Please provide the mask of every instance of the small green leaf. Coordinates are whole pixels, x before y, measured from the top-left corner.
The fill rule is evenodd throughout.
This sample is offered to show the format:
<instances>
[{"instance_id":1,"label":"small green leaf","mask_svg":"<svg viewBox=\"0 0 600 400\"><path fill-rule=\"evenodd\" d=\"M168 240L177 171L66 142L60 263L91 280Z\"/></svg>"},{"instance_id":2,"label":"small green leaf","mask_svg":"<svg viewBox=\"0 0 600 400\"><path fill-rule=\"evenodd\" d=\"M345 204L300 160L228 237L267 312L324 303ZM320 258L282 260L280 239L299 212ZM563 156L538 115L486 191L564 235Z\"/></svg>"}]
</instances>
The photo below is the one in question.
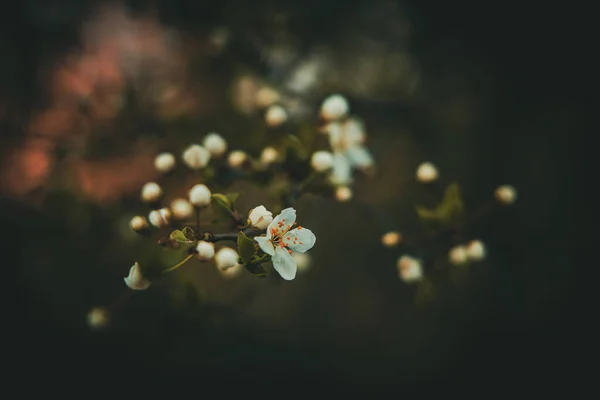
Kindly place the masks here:
<instances>
[{"instance_id":1,"label":"small green leaf","mask_svg":"<svg viewBox=\"0 0 600 400\"><path fill-rule=\"evenodd\" d=\"M232 206L230 200L224 195L219 193L211 194L211 202L212 210L221 218L231 218L232 214Z\"/></svg>"},{"instance_id":2,"label":"small green leaf","mask_svg":"<svg viewBox=\"0 0 600 400\"><path fill-rule=\"evenodd\" d=\"M268 273L266 269L261 265L263 264L246 264L244 265L246 269L246 270L252 274L252 275L257 276L262 278L266 277Z\"/></svg>"},{"instance_id":3,"label":"small green leaf","mask_svg":"<svg viewBox=\"0 0 600 400\"><path fill-rule=\"evenodd\" d=\"M416 210L418 215L421 220L429 221L434 220L438 221L438 216L437 209L433 210L420 206L416 206Z\"/></svg>"},{"instance_id":4,"label":"small green leaf","mask_svg":"<svg viewBox=\"0 0 600 400\"><path fill-rule=\"evenodd\" d=\"M192 241L196 240L196 236L194 230L191 228L187 226L183 228L182 232L186 238L190 241Z\"/></svg>"},{"instance_id":5,"label":"small green leaf","mask_svg":"<svg viewBox=\"0 0 600 400\"><path fill-rule=\"evenodd\" d=\"M235 209L235 203L240 194L238 193L229 193L225 195L225 196L229 202L230 206L230 209L233 210Z\"/></svg>"},{"instance_id":6,"label":"small green leaf","mask_svg":"<svg viewBox=\"0 0 600 400\"><path fill-rule=\"evenodd\" d=\"M237 242L238 252L244 264L250 264L252 257L256 254L257 250L256 246L254 245L255 241L247 236L241 231L238 234Z\"/></svg>"},{"instance_id":7,"label":"small green leaf","mask_svg":"<svg viewBox=\"0 0 600 400\"><path fill-rule=\"evenodd\" d=\"M211 196L212 203L218 203L223 207L227 209L232 209L232 204L228 197L227 196L220 193L213 193Z\"/></svg>"},{"instance_id":8,"label":"small green leaf","mask_svg":"<svg viewBox=\"0 0 600 400\"><path fill-rule=\"evenodd\" d=\"M172 239L179 243L189 243L192 241L191 240L187 238L185 234L180 230L173 230L170 235L170 239Z\"/></svg>"},{"instance_id":9,"label":"small green leaf","mask_svg":"<svg viewBox=\"0 0 600 400\"><path fill-rule=\"evenodd\" d=\"M448 223L452 222L461 217L464 211L464 206L460 192L459 186L455 181L446 188L444 196L440 204L438 205L437 210L440 220Z\"/></svg>"}]
</instances>

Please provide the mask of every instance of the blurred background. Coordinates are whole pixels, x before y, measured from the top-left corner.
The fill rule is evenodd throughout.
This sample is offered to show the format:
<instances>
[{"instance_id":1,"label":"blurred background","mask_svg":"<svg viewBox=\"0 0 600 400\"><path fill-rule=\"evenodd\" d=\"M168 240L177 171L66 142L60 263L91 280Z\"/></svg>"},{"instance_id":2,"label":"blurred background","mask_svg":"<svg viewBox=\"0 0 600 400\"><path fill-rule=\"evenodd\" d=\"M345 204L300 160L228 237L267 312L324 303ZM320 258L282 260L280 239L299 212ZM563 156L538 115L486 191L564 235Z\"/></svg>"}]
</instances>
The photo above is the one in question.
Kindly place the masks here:
<instances>
[{"instance_id":1,"label":"blurred background","mask_svg":"<svg viewBox=\"0 0 600 400\"><path fill-rule=\"evenodd\" d=\"M348 388L371 385L375 388L419 387L431 382L476 383L497 381L530 382L537 375L559 374L555 365L573 354L564 344L571 340L573 269L569 245L573 237L573 137L583 124L578 114L584 102L570 15L512 3L494 6L464 1L427 5L414 1L218 1L25 1L3 10L0 40L0 190L3 255L4 328L14 344L8 358L13 372L46 375L82 372L107 376L143 374L145 378L194 376L196 380L302 385L321 379ZM318 236L310 267L290 283L273 276L261 280L247 274L228 279L206 265L191 264L123 302L104 329L92 330L87 320L90 309L108 306L122 295L125 277L134 261L162 257L128 228L131 216L147 212L138 197L142 184L158 178L152 164L156 154L165 150L177 153L212 130L221 133L231 145L257 155L264 144L255 141L264 128L263 116L253 101L259 82L283 92L292 122L314 124L322 100L331 93L342 93L350 102L352 113L366 122L369 148L378 166L375 176L357 176L352 202L340 204L331 199L306 196L296 205L300 221ZM469 211L491 200L495 187L507 183L518 188L518 202L475 223L469 233L487 243L489 256L459 280L437 281L435 296L425 304L415 304L415 287L399 281L395 263L401 252L381 246L380 235L392 228L411 235L421 230L414 206L426 200L413 174L421 161L432 161L439 167L441 183L459 182ZM241 185L240 210L268 201L258 188ZM172 195L183 194L192 179L177 175Z\"/></svg>"}]
</instances>

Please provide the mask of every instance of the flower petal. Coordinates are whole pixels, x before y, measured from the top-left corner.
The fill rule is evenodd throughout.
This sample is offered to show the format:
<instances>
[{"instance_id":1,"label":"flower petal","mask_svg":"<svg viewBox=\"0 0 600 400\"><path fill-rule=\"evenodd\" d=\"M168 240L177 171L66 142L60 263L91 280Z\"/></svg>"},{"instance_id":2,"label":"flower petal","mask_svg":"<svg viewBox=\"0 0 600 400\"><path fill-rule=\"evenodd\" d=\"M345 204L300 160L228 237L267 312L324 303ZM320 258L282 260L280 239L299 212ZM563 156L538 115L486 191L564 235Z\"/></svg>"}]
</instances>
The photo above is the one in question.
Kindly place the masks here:
<instances>
[{"instance_id":1,"label":"flower petal","mask_svg":"<svg viewBox=\"0 0 600 400\"><path fill-rule=\"evenodd\" d=\"M363 168L369 167L373 165L373 159L371 155L365 147L358 145L352 146L347 149L345 154L347 158L351 165L356 166Z\"/></svg>"},{"instance_id":2,"label":"flower petal","mask_svg":"<svg viewBox=\"0 0 600 400\"><path fill-rule=\"evenodd\" d=\"M272 256L275 254L275 249L273 244L271 240L266 237L262 236L258 237L253 238L259 245L262 251Z\"/></svg>"},{"instance_id":3,"label":"flower petal","mask_svg":"<svg viewBox=\"0 0 600 400\"><path fill-rule=\"evenodd\" d=\"M331 174L330 179L333 184L340 185L347 185L352 182L351 165L343 154L339 152L335 152L333 156L333 166Z\"/></svg>"},{"instance_id":4,"label":"flower petal","mask_svg":"<svg viewBox=\"0 0 600 400\"><path fill-rule=\"evenodd\" d=\"M285 235L283 239L283 243L292 250L298 252L303 253L311 249L314 245L316 241L316 237L313 232L308 229L304 228L298 228L290 231Z\"/></svg>"},{"instance_id":5,"label":"flower petal","mask_svg":"<svg viewBox=\"0 0 600 400\"><path fill-rule=\"evenodd\" d=\"M275 252L271 260L274 268L280 275L283 279L288 280L292 280L296 277L297 267L296 262L286 249L282 247L278 247Z\"/></svg>"},{"instance_id":6,"label":"flower petal","mask_svg":"<svg viewBox=\"0 0 600 400\"><path fill-rule=\"evenodd\" d=\"M293 225L296 220L296 210L290 207L282 210L280 214L274 218L272 222L267 229L267 237L271 238L274 230L275 233L282 233L289 229Z\"/></svg>"}]
</instances>

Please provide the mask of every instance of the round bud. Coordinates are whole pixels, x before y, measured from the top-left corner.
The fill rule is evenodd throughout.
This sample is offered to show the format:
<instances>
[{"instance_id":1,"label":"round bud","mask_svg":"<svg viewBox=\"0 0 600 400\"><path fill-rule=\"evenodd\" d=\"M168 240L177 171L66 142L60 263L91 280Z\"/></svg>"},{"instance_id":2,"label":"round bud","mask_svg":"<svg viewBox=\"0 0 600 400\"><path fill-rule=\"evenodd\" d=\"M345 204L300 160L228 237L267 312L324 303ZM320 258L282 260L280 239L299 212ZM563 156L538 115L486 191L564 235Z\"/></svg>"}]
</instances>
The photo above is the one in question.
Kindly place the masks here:
<instances>
[{"instance_id":1,"label":"round bud","mask_svg":"<svg viewBox=\"0 0 600 400\"><path fill-rule=\"evenodd\" d=\"M238 259L239 257L238 252L231 248L225 247L219 250L214 256L215 264L216 262L217 267L224 270L232 267L238 265Z\"/></svg>"},{"instance_id":2,"label":"round bud","mask_svg":"<svg viewBox=\"0 0 600 400\"><path fill-rule=\"evenodd\" d=\"M422 267L420 261L408 255L405 255L400 257L397 261L397 267L399 276L404 282L408 283L417 281L422 279L423 275Z\"/></svg>"},{"instance_id":3,"label":"round bud","mask_svg":"<svg viewBox=\"0 0 600 400\"><path fill-rule=\"evenodd\" d=\"M347 114L349 110L349 105L347 100L342 95L338 94L334 94L326 98L323 102L321 108L321 117L328 121L335 120L341 118Z\"/></svg>"},{"instance_id":4,"label":"round bud","mask_svg":"<svg viewBox=\"0 0 600 400\"><path fill-rule=\"evenodd\" d=\"M217 268L217 269L222 276L226 278L232 278L238 276L243 270L243 266L239 264L238 264L226 269Z\"/></svg>"},{"instance_id":5,"label":"round bud","mask_svg":"<svg viewBox=\"0 0 600 400\"><path fill-rule=\"evenodd\" d=\"M256 103L258 107L263 108L267 108L275 103L280 100L280 95L276 91L269 87L263 86L256 93Z\"/></svg>"},{"instance_id":6,"label":"round bud","mask_svg":"<svg viewBox=\"0 0 600 400\"><path fill-rule=\"evenodd\" d=\"M170 172L175 168L176 160L174 155L170 153L165 153L158 154L154 161L154 165L156 170L161 173L166 173Z\"/></svg>"},{"instance_id":7,"label":"round bud","mask_svg":"<svg viewBox=\"0 0 600 400\"><path fill-rule=\"evenodd\" d=\"M228 165L233 168L238 168L242 166L246 161L248 158L247 154L245 152L238 150L230 152L228 158Z\"/></svg>"},{"instance_id":8,"label":"round bud","mask_svg":"<svg viewBox=\"0 0 600 400\"><path fill-rule=\"evenodd\" d=\"M171 213L168 208L162 208L158 210L154 210L150 212L148 218L151 224L156 227L160 228L168 226L170 222Z\"/></svg>"},{"instance_id":9,"label":"round bud","mask_svg":"<svg viewBox=\"0 0 600 400\"><path fill-rule=\"evenodd\" d=\"M332 153L327 151L316 151L311 158L311 165L314 170L318 172L324 172L332 168L334 162Z\"/></svg>"},{"instance_id":10,"label":"round bud","mask_svg":"<svg viewBox=\"0 0 600 400\"><path fill-rule=\"evenodd\" d=\"M466 252L469 259L475 261L480 261L484 259L486 255L486 251L485 246L481 241L477 240L472 240L467 244L466 248Z\"/></svg>"},{"instance_id":11,"label":"round bud","mask_svg":"<svg viewBox=\"0 0 600 400\"><path fill-rule=\"evenodd\" d=\"M97 307L90 310L87 316L87 322L89 326L93 329L99 329L104 327L108 324L109 320L109 316L108 311L104 308Z\"/></svg>"},{"instance_id":12,"label":"round bud","mask_svg":"<svg viewBox=\"0 0 600 400\"><path fill-rule=\"evenodd\" d=\"M267 147L265 148L264 148L261 154L261 161L264 165L268 165L273 163L278 160L279 155L278 151L273 147Z\"/></svg>"},{"instance_id":13,"label":"round bud","mask_svg":"<svg viewBox=\"0 0 600 400\"><path fill-rule=\"evenodd\" d=\"M266 124L271 127L275 127L279 126L284 123L287 119L287 112L282 106L278 105L271 105L267 110L265 117Z\"/></svg>"},{"instance_id":14,"label":"round bud","mask_svg":"<svg viewBox=\"0 0 600 400\"><path fill-rule=\"evenodd\" d=\"M182 155L183 162L191 169L198 169L202 168L206 166L210 160L211 154L207 149L202 146L194 144L186 148Z\"/></svg>"},{"instance_id":15,"label":"round bud","mask_svg":"<svg viewBox=\"0 0 600 400\"><path fill-rule=\"evenodd\" d=\"M214 244L210 242L203 241L199 241L196 247L197 255L198 258L202 260L207 260L212 259L215 255L215 251Z\"/></svg>"},{"instance_id":16,"label":"round bud","mask_svg":"<svg viewBox=\"0 0 600 400\"><path fill-rule=\"evenodd\" d=\"M141 194L142 201L148 203L152 203L157 201L161 198L163 194L163 190L157 183L153 182L148 182L142 187Z\"/></svg>"},{"instance_id":17,"label":"round bud","mask_svg":"<svg viewBox=\"0 0 600 400\"><path fill-rule=\"evenodd\" d=\"M194 211L192 204L187 200L183 198L174 199L171 203L171 207L170 208L172 212L174 218L180 220L184 220L189 218L193 215Z\"/></svg>"},{"instance_id":18,"label":"round bud","mask_svg":"<svg viewBox=\"0 0 600 400\"><path fill-rule=\"evenodd\" d=\"M251 226L258 229L266 229L273 220L272 213L266 209L263 205L251 209L248 217L248 221Z\"/></svg>"},{"instance_id":19,"label":"round bud","mask_svg":"<svg viewBox=\"0 0 600 400\"><path fill-rule=\"evenodd\" d=\"M146 230L149 226L147 220L143 217L139 216L135 216L131 219L130 224L130 226L133 231L138 232L142 232Z\"/></svg>"},{"instance_id":20,"label":"round bud","mask_svg":"<svg viewBox=\"0 0 600 400\"><path fill-rule=\"evenodd\" d=\"M424 183L429 183L435 181L438 177L438 172L437 167L433 164L429 162L424 162L418 166L416 173L417 181Z\"/></svg>"},{"instance_id":21,"label":"round bud","mask_svg":"<svg viewBox=\"0 0 600 400\"><path fill-rule=\"evenodd\" d=\"M227 148L227 143L225 139L220 135L216 133L212 132L207 135L204 139L203 144L206 149L210 152L212 156L220 157L226 152Z\"/></svg>"},{"instance_id":22,"label":"round bud","mask_svg":"<svg viewBox=\"0 0 600 400\"><path fill-rule=\"evenodd\" d=\"M517 195L516 190L513 186L509 185L502 185L496 189L495 194L495 199L500 203L504 205L508 205L513 204L516 200Z\"/></svg>"},{"instance_id":23,"label":"round bud","mask_svg":"<svg viewBox=\"0 0 600 400\"><path fill-rule=\"evenodd\" d=\"M392 231L385 233L381 238L382 244L386 247L394 247L398 245L402 239L402 235L398 232L394 231Z\"/></svg>"},{"instance_id":24,"label":"round bud","mask_svg":"<svg viewBox=\"0 0 600 400\"><path fill-rule=\"evenodd\" d=\"M191 204L197 207L205 207L209 205L211 201L211 192L206 185L202 184L198 184L193 186L189 193L189 200Z\"/></svg>"},{"instance_id":25,"label":"round bud","mask_svg":"<svg viewBox=\"0 0 600 400\"><path fill-rule=\"evenodd\" d=\"M448 254L448 258L451 264L456 265L461 265L465 264L468 260L468 258L467 251L465 246L460 245L454 247L450 250Z\"/></svg>"},{"instance_id":26,"label":"round bud","mask_svg":"<svg viewBox=\"0 0 600 400\"><path fill-rule=\"evenodd\" d=\"M352 190L349 187L345 186L340 186L336 188L335 195L336 200L340 201L341 202L346 202L350 200L352 198L353 194Z\"/></svg>"}]
</instances>

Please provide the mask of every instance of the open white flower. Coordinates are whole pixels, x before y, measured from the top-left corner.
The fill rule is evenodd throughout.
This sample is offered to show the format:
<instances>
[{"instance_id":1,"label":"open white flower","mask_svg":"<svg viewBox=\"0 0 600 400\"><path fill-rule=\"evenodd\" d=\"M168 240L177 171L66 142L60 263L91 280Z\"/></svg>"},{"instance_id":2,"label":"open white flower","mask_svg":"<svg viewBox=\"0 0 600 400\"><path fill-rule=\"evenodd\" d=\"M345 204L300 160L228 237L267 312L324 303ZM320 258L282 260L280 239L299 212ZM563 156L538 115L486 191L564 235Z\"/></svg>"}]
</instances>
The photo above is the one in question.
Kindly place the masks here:
<instances>
[{"instance_id":1,"label":"open white flower","mask_svg":"<svg viewBox=\"0 0 600 400\"><path fill-rule=\"evenodd\" d=\"M255 228L259 229L263 229L267 228L269 224L273 221L272 213L266 209L263 205L262 205L250 210L248 219L250 224Z\"/></svg>"},{"instance_id":2,"label":"open white flower","mask_svg":"<svg viewBox=\"0 0 600 400\"><path fill-rule=\"evenodd\" d=\"M331 123L325 128L325 132L328 133L330 145L333 151L333 167L330 178L331 182L337 185L349 185L352 181L352 168L366 169L373 166L374 162L371 155L364 145L366 136L363 124L356 119L351 118L344 122L335 122Z\"/></svg>"},{"instance_id":3,"label":"open white flower","mask_svg":"<svg viewBox=\"0 0 600 400\"><path fill-rule=\"evenodd\" d=\"M140 263L136 262L130 269L129 276L124 278L126 285L130 288L134 290L144 290L148 288L151 284L151 282L147 280L142 276L141 272Z\"/></svg>"},{"instance_id":4,"label":"open white flower","mask_svg":"<svg viewBox=\"0 0 600 400\"><path fill-rule=\"evenodd\" d=\"M267 228L266 236L255 237L255 240L263 251L271 256L271 260L274 268L281 276L284 280L292 280L296 277L297 267L296 261L291 255L292 251L303 253L311 249L316 242L316 238L311 230L296 225L296 210L293 208L286 208L277 216L273 220Z\"/></svg>"}]
</instances>

